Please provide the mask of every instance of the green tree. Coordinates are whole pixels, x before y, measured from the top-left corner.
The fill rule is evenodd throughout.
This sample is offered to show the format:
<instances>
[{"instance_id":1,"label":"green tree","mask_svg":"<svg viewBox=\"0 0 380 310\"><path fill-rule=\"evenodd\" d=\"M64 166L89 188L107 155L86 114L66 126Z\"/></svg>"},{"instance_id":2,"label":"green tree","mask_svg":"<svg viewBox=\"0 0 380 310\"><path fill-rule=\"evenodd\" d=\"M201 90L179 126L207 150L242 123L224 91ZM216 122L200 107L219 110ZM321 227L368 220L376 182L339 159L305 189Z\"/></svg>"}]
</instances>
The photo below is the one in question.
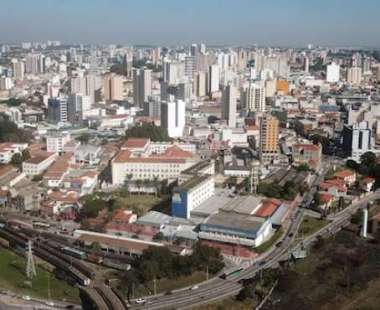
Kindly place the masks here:
<instances>
[{"instance_id":1,"label":"green tree","mask_svg":"<svg viewBox=\"0 0 380 310\"><path fill-rule=\"evenodd\" d=\"M148 138L152 140L153 141L169 141L170 139L168 135L167 131L165 128L156 126L154 123L144 123L141 125L137 125L127 130L125 135L127 139L130 138Z\"/></svg>"},{"instance_id":2,"label":"green tree","mask_svg":"<svg viewBox=\"0 0 380 310\"><path fill-rule=\"evenodd\" d=\"M15 166L19 166L21 165L23 161L22 159L22 155L19 153L17 153L13 155L11 160L11 164Z\"/></svg>"},{"instance_id":3,"label":"green tree","mask_svg":"<svg viewBox=\"0 0 380 310\"><path fill-rule=\"evenodd\" d=\"M372 152L366 152L360 157L360 161L362 165L364 165L368 167L373 167L376 163L377 157L375 156L377 155Z\"/></svg>"}]
</instances>

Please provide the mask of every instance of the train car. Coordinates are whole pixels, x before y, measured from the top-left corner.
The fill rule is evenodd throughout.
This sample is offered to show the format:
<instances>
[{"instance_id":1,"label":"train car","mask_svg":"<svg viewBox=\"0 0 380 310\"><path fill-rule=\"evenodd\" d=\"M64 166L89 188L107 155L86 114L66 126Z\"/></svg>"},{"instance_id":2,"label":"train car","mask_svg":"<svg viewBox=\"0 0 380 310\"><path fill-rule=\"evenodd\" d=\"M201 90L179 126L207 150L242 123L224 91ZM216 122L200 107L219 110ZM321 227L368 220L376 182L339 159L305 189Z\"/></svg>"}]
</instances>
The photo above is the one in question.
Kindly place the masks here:
<instances>
[{"instance_id":1,"label":"train car","mask_svg":"<svg viewBox=\"0 0 380 310\"><path fill-rule=\"evenodd\" d=\"M52 226L48 223L36 221L33 221L33 228L38 229L47 229L51 227Z\"/></svg>"},{"instance_id":2,"label":"train car","mask_svg":"<svg viewBox=\"0 0 380 310\"><path fill-rule=\"evenodd\" d=\"M78 250L74 248L67 247L63 247L62 249L63 253L67 254L74 257L81 259L86 259L87 255L85 252Z\"/></svg>"}]
</instances>

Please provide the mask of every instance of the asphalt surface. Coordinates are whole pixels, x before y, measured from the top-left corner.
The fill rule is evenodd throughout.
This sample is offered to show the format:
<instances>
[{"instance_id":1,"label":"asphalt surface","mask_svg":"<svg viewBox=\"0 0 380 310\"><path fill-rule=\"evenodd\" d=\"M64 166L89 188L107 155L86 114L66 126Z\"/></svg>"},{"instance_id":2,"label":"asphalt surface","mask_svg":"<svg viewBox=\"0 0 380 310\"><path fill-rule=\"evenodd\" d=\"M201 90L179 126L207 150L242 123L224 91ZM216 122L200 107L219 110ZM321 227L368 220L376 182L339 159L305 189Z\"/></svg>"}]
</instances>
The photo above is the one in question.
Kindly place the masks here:
<instances>
[{"instance_id":1,"label":"asphalt surface","mask_svg":"<svg viewBox=\"0 0 380 310\"><path fill-rule=\"evenodd\" d=\"M302 208L294 210L291 219L291 223L282 238L280 246L274 247L269 251L257 259L255 264L241 272L241 273L226 280L215 278L199 284L198 289L194 290L187 288L174 291L169 295L158 295L146 297L146 303L143 305L132 304L132 309L188 309L232 296L237 294L242 287L237 281L255 276L260 270L274 266L280 261L286 258L290 257L291 253L300 248L307 248L320 237L325 237L337 233L341 228L349 223L351 217L357 210L366 206L368 202L380 198L380 190L362 199L358 202L351 205L331 219L331 222L317 232L303 239L302 241L296 242L296 236L302 222L304 210ZM328 170L328 165L325 166L319 176L314 177L309 193L303 197L302 205L306 206L310 204L313 198L319 182L323 180L325 174Z\"/></svg>"}]
</instances>

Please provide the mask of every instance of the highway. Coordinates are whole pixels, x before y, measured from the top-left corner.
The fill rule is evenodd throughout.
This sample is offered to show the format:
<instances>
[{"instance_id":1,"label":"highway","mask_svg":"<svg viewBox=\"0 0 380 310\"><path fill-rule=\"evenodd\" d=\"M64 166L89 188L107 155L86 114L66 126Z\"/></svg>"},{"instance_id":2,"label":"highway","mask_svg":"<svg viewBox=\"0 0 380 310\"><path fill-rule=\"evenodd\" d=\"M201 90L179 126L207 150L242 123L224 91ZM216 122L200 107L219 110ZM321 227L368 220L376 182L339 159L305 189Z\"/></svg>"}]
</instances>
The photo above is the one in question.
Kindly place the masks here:
<instances>
[{"instance_id":1,"label":"highway","mask_svg":"<svg viewBox=\"0 0 380 310\"><path fill-rule=\"evenodd\" d=\"M325 237L335 234L343 227L348 224L351 217L356 211L365 206L371 201L375 200L380 198L380 191L377 191L351 205L331 219L331 222L317 232L305 238L300 242L296 242L296 237L299 227L302 222L304 209L295 209L292 215L291 223L283 237L280 247L274 247L256 260L256 264L246 269L239 274L231 277L226 280L215 278L199 284L198 289L194 290L187 288L174 291L169 295L158 295L146 297L146 303L142 305L131 304L131 309L188 309L232 296L236 295L242 287L238 282L240 280L253 277L260 270L274 266L280 261L291 256L292 252L302 247L307 248L320 237ZM324 176L324 173L322 173L314 179L309 193L304 196L302 204L306 205L310 204L317 186ZM328 167L322 170L326 172Z\"/></svg>"}]
</instances>

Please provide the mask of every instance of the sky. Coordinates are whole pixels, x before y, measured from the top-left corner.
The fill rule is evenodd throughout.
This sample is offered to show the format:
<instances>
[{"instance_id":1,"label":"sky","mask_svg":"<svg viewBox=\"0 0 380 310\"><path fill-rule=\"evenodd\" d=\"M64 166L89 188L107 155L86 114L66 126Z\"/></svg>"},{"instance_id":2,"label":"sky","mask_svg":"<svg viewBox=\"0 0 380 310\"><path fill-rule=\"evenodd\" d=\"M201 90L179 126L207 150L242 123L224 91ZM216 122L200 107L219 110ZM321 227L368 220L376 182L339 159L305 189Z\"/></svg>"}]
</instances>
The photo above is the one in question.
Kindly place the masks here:
<instances>
[{"instance_id":1,"label":"sky","mask_svg":"<svg viewBox=\"0 0 380 310\"><path fill-rule=\"evenodd\" d=\"M134 44L167 45L189 44L197 42L204 42L209 45L251 45L290 46L301 47L311 43L318 45L342 47L380 47L380 0L374 0L162 0L0 0L0 43L18 43L24 41L60 40L66 43Z\"/></svg>"}]
</instances>

